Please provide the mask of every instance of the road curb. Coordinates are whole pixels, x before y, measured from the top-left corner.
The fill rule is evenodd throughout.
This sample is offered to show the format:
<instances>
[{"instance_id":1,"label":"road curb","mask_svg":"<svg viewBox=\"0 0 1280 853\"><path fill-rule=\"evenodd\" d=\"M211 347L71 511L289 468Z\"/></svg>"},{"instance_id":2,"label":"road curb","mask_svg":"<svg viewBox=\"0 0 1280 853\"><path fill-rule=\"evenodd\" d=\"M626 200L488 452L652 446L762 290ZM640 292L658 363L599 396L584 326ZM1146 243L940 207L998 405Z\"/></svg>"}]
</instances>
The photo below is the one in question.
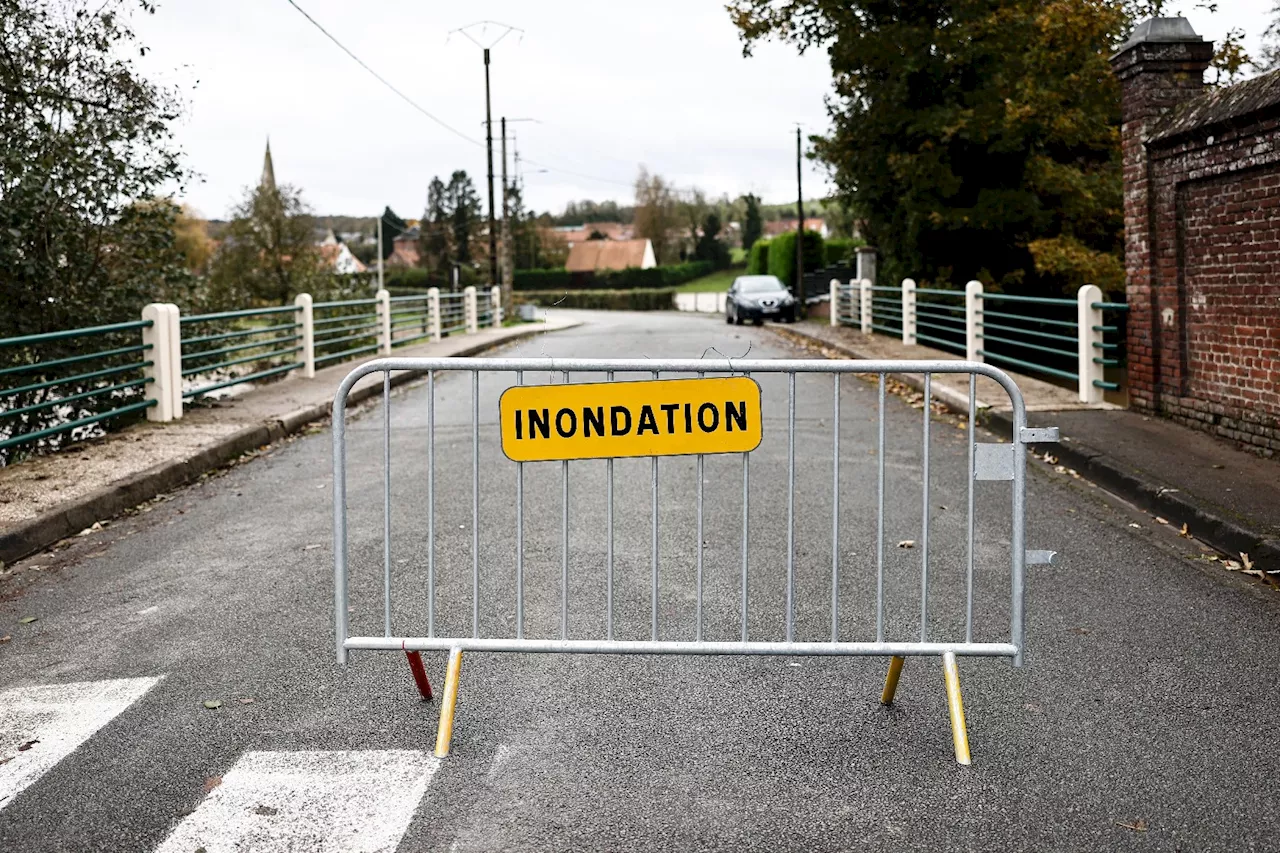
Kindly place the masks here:
<instances>
[{"instance_id":1,"label":"road curb","mask_svg":"<svg viewBox=\"0 0 1280 853\"><path fill-rule=\"evenodd\" d=\"M324 403L295 410L257 425L246 427L219 439L213 444L186 458L163 462L82 497L44 515L22 522L0 534L0 563L12 563L92 526L96 522L113 517L158 495L185 485L252 450L297 432L309 424L332 415L332 403ZM498 340L476 344L453 354L451 358L468 357L549 331L541 328L531 328ZM348 409L381 392L380 384L354 389L348 396ZM398 386L423 376L425 371L405 371L391 376L391 386ZM580 325L575 323L550 330L561 331Z\"/></svg>"},{"instance_id":2,"label":"road curb","mask_svg":"<svg viewBox=\"0 0 1280 853\"><path fill-rule=\"evenodd\" d=\"M1128 469L1119 461L1100 450L1064 435L1059 444L1032 446L1033 451L1052 453L1062 464L1147 511L1158 515L1177 527L1186 524L1191 535L1231 555L1247 554L1256 567L1268 571L1280 570L1280 542L1191 501L1174 488L1142 476ZM824 340L795 329L772 327L772 332L809 346L818 346L838 352L852 359L865 359L864 355L850 347ZM1011 438L1013 427L1011 413L983 408L980 417L985 426L1005 438ZM934 396L953 413L967 414L967 397L935 385ZM899 378L910 387L922 391L923 379L905 373Z\"/></svg>"}]
</instances>

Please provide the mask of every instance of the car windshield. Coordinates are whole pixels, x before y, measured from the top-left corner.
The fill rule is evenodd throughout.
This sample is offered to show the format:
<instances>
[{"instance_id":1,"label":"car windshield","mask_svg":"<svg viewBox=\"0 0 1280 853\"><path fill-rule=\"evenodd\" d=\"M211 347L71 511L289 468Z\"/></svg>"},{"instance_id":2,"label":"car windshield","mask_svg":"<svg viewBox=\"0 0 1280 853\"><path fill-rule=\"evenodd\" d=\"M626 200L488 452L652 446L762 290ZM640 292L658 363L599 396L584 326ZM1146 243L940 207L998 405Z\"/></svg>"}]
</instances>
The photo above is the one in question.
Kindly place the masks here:
<instances>
[{"instance_id":1,"label":"car windshield","mask_svg":"<svg viewBox=\"0 0 1280 853\"><path fill-rule=\"evenodd\" d=\"M739 291L742 293L761 293L781 291L785 289L780 280L775 277L770 276L766 277L745 277L739 280Z\"/></svg>"}]
</instances>

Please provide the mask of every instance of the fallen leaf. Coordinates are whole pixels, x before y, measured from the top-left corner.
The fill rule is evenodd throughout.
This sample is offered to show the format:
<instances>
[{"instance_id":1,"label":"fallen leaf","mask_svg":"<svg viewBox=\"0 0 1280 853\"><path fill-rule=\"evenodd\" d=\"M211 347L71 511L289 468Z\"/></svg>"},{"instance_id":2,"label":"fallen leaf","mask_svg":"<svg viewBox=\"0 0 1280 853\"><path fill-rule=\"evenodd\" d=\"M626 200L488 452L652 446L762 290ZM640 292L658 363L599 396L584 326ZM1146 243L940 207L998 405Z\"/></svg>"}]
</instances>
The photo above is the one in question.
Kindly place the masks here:
<instances>
[{"instance_id":1,"label":"fallen leaf","mask_svg":"<svg viewBox=\"0 0 1280 853\"><path fill-rule=\"evenodd\" d=\"M278 814L278 809L268 806L260 805L254 810L256 814L266 816L273 816Z\"/></svg>"},{"instance_id":2,"label":"fallen leaf","mask_svg":"<svg viewBox=\"0 0 1280 853\"><path fill-rule=\"evenodd\" d=\"M1224 469L1226 465L1220 464L1213 464L1211 467L1214 469Z\"/></svg>"},{"instance_id":3,"label":"fallen leaf","mask_svg":"<svg viewBox=\"0 0 1280 853\"><path fill-rule=\"evenodd\" d=\"M203 702L203 706L208 709L216 709L221 707L223 703L219 700L207 700Z\"/></svg>"},{"instance_id":4,"label":"fallen leaf","mask_svg":"<svg viewBox=\"0 0 1280 853\"><path fill-rule=\"evenodd\" d=\"M241 697L239 700L240 703L245 705L252 704L256 701L253 697Z\"/></svg>"},{"instance_id":5,"label":"fallen leaf","mask_svg":"<svg viewBox=\"0 0 1280 853\"><path fill-rule=\"evenodd\" d=\"M1230 559L1222 561L1226 569L1230 571L1238 571L1242 568L1241 564L1234 560Z\"/></svg>"},{"instance_id":6,"label":"fallen leaf","mask_svg":"<svg viewBox=\"0 0 1280 853\"><path fill-rule=\"evenodd\" d=\"M905 549L909 549L914 548L915 544L915 540L903 540L898 543L897 547Z\"/></svg>"},{"instance_id":7,"label":"fallen leaf","mask_svg":"<svg viewBox=\"0 0 1280 853\"><path fill-rule=\"evenodd\" d=\"M204 793L208 793L217 787L222 783L222 776L211 776L206 778L204 785Z\"/></svg>"},{"instance_id":8,"label":"fallen leaf","mask_svg":"<svg viewBox=\"0 0 1280 853\"><path fill-rule=\"evenodd\" d=\"M40 742L39 739L32 739L22 743L17 747L19 752L26 751L30 750L33 746Z\"/></svg>"},{"instance_id":9,"label":"fallen leaf","mask_svg":"<svg viewBox=\"0 0 1280 853\"><path fill-rule=\"evenodd\" d=\"M1254 569L1254 564L1247 553L1240 552L1241 561L1245 569L1250 571Z\"/></svg>"},{"instance_id":10,"label":"fallen leaf","mask_svg":"<svg viewBox=\"0 0 1280 853\"><path fill-rule=\"evenodd\" d=\"M38 617L34 616L28 616L20 619L19 622L21 624L30 624L38 621Z\"/></svg>"},{"instance_id":11,"label":"fallen leaf","mask_svg":"<svg viewBox=\"0 0 1280 853\"><path fill-rule=\"evenodd\" d=\"M310 545L304 546L303 550L308 551L324 547L320 544L312 544Z\"/></svg>"},{"instance_id":12,"label":"fallen leaf","mask_svg":"<svg viewBox=\"0 0 1280 853\"><path fill-rule=\"evenodd\" d=\"M1155 517L1155 522L1162 525L1167 525L1169 524L1168 520L1162 517Z\"/></svg>"},{"instance_id":13,"label":"fallen leaf","mask_svg":"<svg viewBox=\"0 0 1280 853\"><path fill-rule=\"evenodd\" d=\"M6 643L11 641L12 637L11 635L5 635L2 637L0 637L0 643Z\"/></svg>"},{"instance_id":14,"label":"fallen leaf","mask_svg":"<svg viewBox=\"0 0 1280 853\"><path fill-rule=\"evenodd\" d=\"M1139 529L1141 529L1141 525L1140 525L1136 523L1131 523L1130 522L1129 527Z\"/></svg>"},{"instance_id":15,"label":"fallen leaf","mask_svg":"<svg viewBox=\"0 0 1280 853\"><path fill-rule=\"evenodd\" d=\"M1148 826L1144 820L1139 819L1130 824L1116 821L1116 825L1133 831L1141 832L1145 832L1148 830Z\"/></svg>"},{"instance_id":16,"label":"fallen leaf","mask_svg":"<svg viewBox=\"0 0 1280 853\"><path fill-rule=\"evenodd\" d=\"M1188 524L1184 523L1181 528L1179 535L1184 538L1191 538L1189 531Z\"/></svg>"}]
</instances>

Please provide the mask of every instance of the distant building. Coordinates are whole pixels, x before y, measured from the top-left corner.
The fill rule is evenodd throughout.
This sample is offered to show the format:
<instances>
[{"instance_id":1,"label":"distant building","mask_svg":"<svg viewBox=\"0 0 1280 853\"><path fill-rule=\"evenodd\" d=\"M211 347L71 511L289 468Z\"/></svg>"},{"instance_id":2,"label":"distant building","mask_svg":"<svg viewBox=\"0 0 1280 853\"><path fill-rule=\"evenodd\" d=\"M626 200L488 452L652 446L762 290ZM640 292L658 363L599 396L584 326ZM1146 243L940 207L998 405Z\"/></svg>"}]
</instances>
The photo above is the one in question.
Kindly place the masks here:
<instances>
[{"instance_id":1,"label":"distant building","mask_svg":"<svg viewBox=\"0 0 1280 853\"><path fill-rule=\"evenodd\" d=\"M384 266L396 268L418 267L421 263L421 257L419 247L420 229L416 224L394 238L392 253L384 260Z\"/></svg>"},{"instance_id":2,"label":"distant building","mask_svg":"<svg viewBox=\"0 0 1280 853\"><path fill-rule=\"evenodd\" d=\"M628 268L650 268L657 265L652 243L649 239L633 239L629 240L588 240L571 245L565 267L569 272L589 272L603 270L620 270Z\"/></svg>"},{"instance_id":3,"label":"distant building","mask_svg":"<svg viewBox=\"0 0 1280 853\"><path fill-rule=\"evenodd\" d=\"M569 226L559 226L554 229L555 233L564 241L567 247L571 248L576 244L590 240L593 234L600 234L605 240L622 241L634 239L634 229L632 225L615 222L592 222L581 225Z\"/></svg>"},{"instance_id":4,"label":"distant building","mask_svg":"<svg viewBox=\"0 0 1280 853\"><path fill-rule=\"evenodd\" d=\"M791 218L763 222L763 233L765 237L774 237L782 234L796 231L798 226L798 219ZM824 240L830 237L830 231L824 219L817 217L805 217L805 230L819 233Z\"/></svg>"}]
</instances>

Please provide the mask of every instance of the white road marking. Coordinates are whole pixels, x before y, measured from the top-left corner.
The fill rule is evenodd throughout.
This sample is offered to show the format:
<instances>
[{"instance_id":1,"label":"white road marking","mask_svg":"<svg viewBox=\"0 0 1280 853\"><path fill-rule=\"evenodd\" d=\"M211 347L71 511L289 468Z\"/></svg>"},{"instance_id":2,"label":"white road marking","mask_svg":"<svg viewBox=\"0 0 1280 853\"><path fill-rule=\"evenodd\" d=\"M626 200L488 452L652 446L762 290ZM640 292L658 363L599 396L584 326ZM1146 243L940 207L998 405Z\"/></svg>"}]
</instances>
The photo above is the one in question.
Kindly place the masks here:
<instances>
[{"instance_id":1,"label":"white road marking","mask_svg":"<svg viewBox=\"0 0 1280 853\"><path fill-rule=\"evenodd\" d=\"M161 679L149 677L35 686L0 691L0 808L5 807L25 788L74 751L91 736L141 697Z\"/></svg>"},{"instance_id":2,"label":"white road marking","mask_svg":"<svg viewBox=\"0 0 1280 853\"><path fill-rule=\"evenodd\" d=\"M303 850L330 853L389 853L396 849L440 762L424 751L334 751L250 752L241 757L194 812L183 820L155 853L187 853L203 847L208 853L247 851L262 853Z\"/></svg>"}]
</instances>

